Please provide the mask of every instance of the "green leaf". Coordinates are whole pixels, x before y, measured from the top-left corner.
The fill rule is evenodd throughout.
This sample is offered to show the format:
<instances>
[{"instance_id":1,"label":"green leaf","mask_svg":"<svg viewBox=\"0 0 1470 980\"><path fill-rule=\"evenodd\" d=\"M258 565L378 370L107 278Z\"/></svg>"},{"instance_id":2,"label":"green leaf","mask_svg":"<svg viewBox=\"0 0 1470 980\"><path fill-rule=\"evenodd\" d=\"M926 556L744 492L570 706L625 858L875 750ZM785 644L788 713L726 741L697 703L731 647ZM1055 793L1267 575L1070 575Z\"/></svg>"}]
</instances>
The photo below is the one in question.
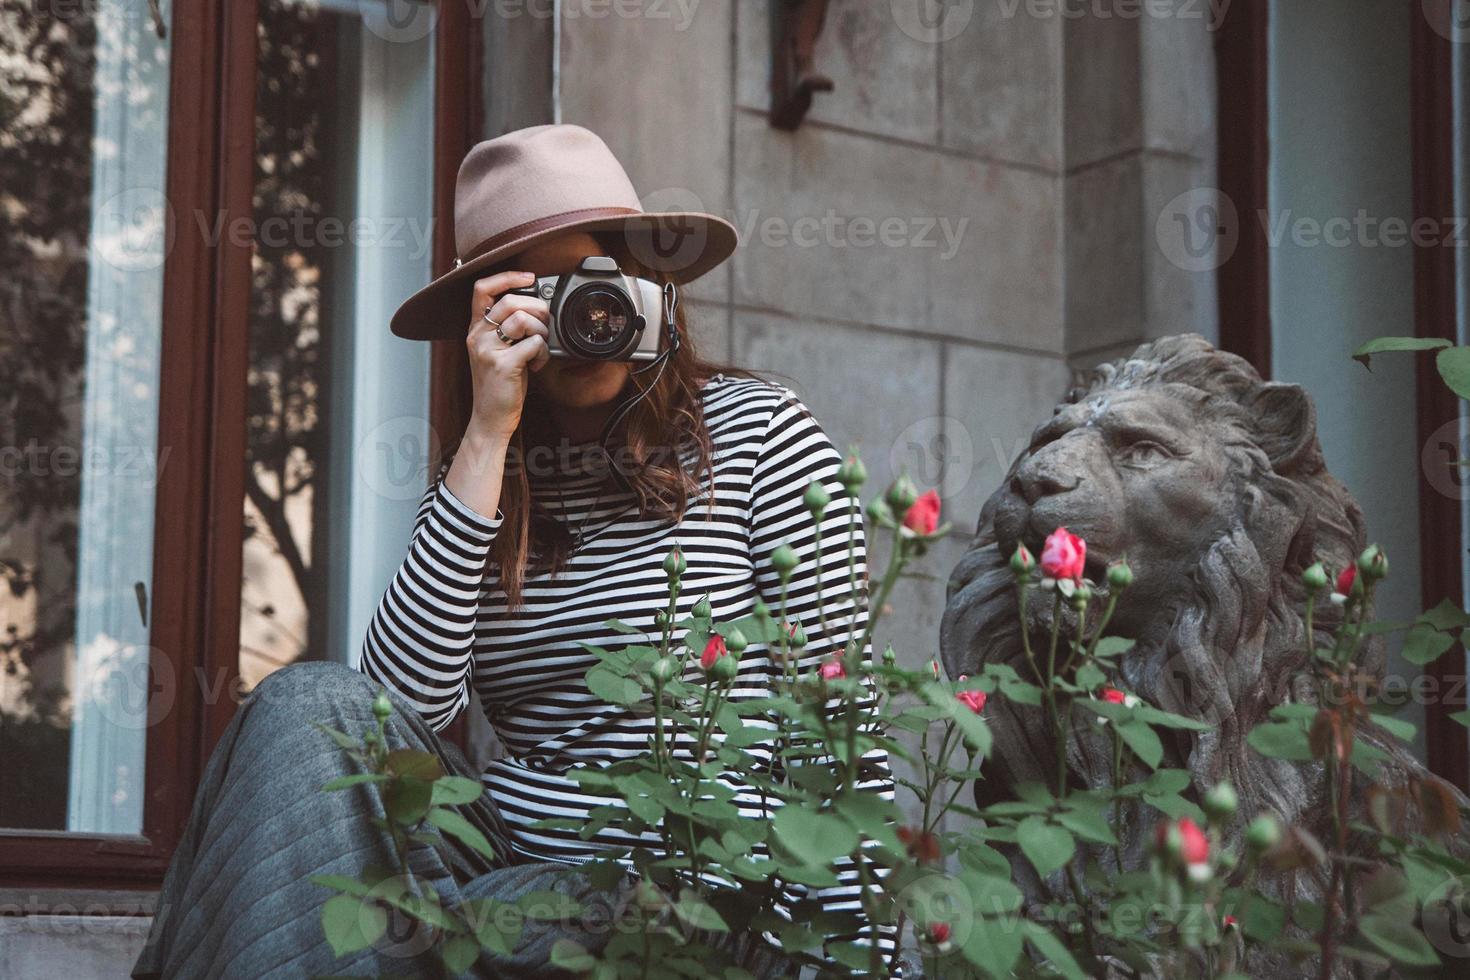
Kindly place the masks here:
<instances>
[{"instance_id":1,"label":"green leaf","mask_svg":"<svg viewBox=\"0 0 1470 980\"><path fill-rule=\"evenodd\" d=\"M331 737L340 748L350 750L360 748L360 744L357 740L338 730L320 723L312 722L313 726Z\"/></svg>"},{"instance_id":2,"label":"green leaf","mask_svg":"<svg viewBox=\"0 0 1470 980\"><path fill-rule=\"evenodd\" d=\"M443 944L441 954L445 967L451 975L459 975L467 972L480 956L480 944L475 936L461 934L449 937Z\"/></svg>"},{"instance_id":3,"label":"green leaf","mask_svg":"<svg viewBox=\"0 0 1470 980\"><path fill-rule=\"evenodd\" d=\"M595 969L597 962L580 943L564 938L555 941L550 954L550 964L573 973L582 973Z\"/></svg>"},{"instance_id":4,"label":"green leaf","mask_svg":"<svg viewBox=\"0 0 1470 980\"><path fill-rule=\"evenodd\" d=\"M610 704L622 706L630 706L638 703L642 696L642 687L636 680L622 675L610 664L603 663L594 666L586 673L586 682L591 693Z\"/></svg>"},{"instance_id":5,"label":"green leaf","mask_svg":"<svg viewBox=\"0 0 1470 980\"><path fill-rule=\"evenodd\" d=\"M1369 913L1359 920L1359 929L1362 935L1381 951L1400 964L1415 966L1434 966L1439 964L1439 959L1432 946L1422 932L1413 923L1412 917L1399 914Z\"/></svg>"},{"instance_id":6,"label":"green leaf","mask_svg":"<svg viewBox=\"0 0 1470 980\"><path fill-rule=\"evenodd\" d=\"M646 631L626 623L618 619L609 619L604 621L604 625L615 632L622 634L633 635L642 635Z\"/></svg>"},{"instance_id":7,"label":"green leaf","mask_svg":"<svg viewBox=\"0 0 1470 980\"><path fill-rule=\"evenodd\" d=\"M384 934L387 924L386 910L374 903L363 901L353 896L337 895L328 900L322 909L322 923L325 935L333 950L334 956L340 958L350 953L369 948Z\"/></svg>"},{"instance_id":8,"label":"green leaf","mask_svg":"<svg viewBox=\"0 0 1470 980\"><path fill-rule=\"evenodd\" d=\"M1308 761L1313 758L1306 729L1300 723L1293 722L1267 722L1255 726L1247 736L1247 743L1258 752L1266 757L1298 761Z\"/></svg>"},{"instance_id":9,"label":"green leaf","mask_svg":"<svg viewBox=\"0 0 1470 980\"><path fill-rule=\"evenodd\" d=\"M1417 618L1417 622L1423 623L1441 631L1447 631L1470 626L1470 613L1461 608L1449 599L1443 599L1437 606L1423 613Z\"/></svg>"},{"instance_id":10,"label":"green leaf","mask_svg":"<svg viewBox=\"0 0 1470 980\"><path fill-rule=\"evenodd\" d=\"M729 932L729 927L717 911L705 902L691 889L685 888L679 899L671 908L675 915L692 928L721 932Z\"/></svg>"},{"instance_id":11,"label":"green leaf","mask_svg":"<svg viewBox=\"0 0 1470 980\"><path fill-rule=\"evenodd\" d=\"M1286 921L1286 910L1281 906L1259 895L1247 894L1243 898L1238 915L1242 930L1248 937L1261 942L1274 942L1284 929Z\"/></svg>"},{"instance_id":12,"label":"green leaf","mask_svg":"<svg viewBox=\"0 0 1470 980\"><path fill-rule=\"evenodd\" d=\"M1436 358L1436 366L1442 379L1451 390L1462 399L1470 399L1470 347L1448 347L1439 352Z\"/></svg>"},{"instance_id":13,"label":"green leaf","mask_svg":"<svg viewBox=\"0 0 1470 980\"><path fill-rule=\"evenodd\" d=\"M1454 637L1448 633L1440 631L1425 623L1416 623L1406 634L1402 649L1402 656L1407 662L1417 665L1423 665L1433 661L1445 653L1454 644Z\"/></svg>"},{"instance_id":14,"label":"green leaf","mask_svg":"<svg viewBox=\"0 0 1470 980\"><path fill-rule=\"evenodd\" d=\"M337 777L330 780L321 787L322 792L330 792L337 791L361 784L386 782L390 778L387 774L373 773L363 773Z\"/></svg>"},{"instance_id":15,"label":"green leaf","mask_svg":"<svg viewBox=\"0 0 1470 980\"><path fill-rule=\"evenodd\" d=\"M1027 920L1022 922L1027 939L1045 961L1051 965L1065 980L1087 980L1087 975L1072 955L1066 944L1047 928L1036 922Z\"/></svg>"},{"instance_id":16,"label":"green leaf","mask_svg":"<svg viewBox=\"0 0 1470 980\"><path fill-rule=\"evenodd\" d=\"M1163 745L1151 726L1141 721L1127 721L1117 724L1116 730L1129 749L1146 765L1151 769L1156 767L1163 759Z\"/></svg>"},{"instance_id":17,"label":"green leaf","mask_svg":"<svg viewBox=\"0 0 1470 980\"><path fill-rule=\"evenodd\" d=\"M493 860L495 856L493 848L483 833L459 813L450 809L436 807L428 811L428 822L447 834L453 836L485 857Z\"/></svg>"},{"instance_id":18,"label":"green leaf","mask_svg":"<svg viewBox=\"0 0 1470 980\"><path fill-rule=\"evenodd\" d=\"M1023 937L1019 919L1012 916L995 917L977 916L969 924L969 936L965 939L961 951L966 960L995 977L1001 978L1010 976L1012 968L1022 953Z\"/></svg>"},{"instance_id":19,"label":"green leaf","mask_svg":"<svg viewBox=\"0 0 1470 980\"><path fill-rule=\"evenodd\" d=\"M431 782L444 774L440 760L434 753L410 749L398 749L389 753L384 764L387 771L396 775Z\"/></svg>"},{"instance_id":20,"label":"green leaf","mask_svg":"<svg viewBox=\"0 0 1470 980\"><path fill-rule=\"evenodd\" d=\"M432 805L461 805L470 803L476 800L482 795L484 788L480 780L459 776L443 776L433 783Z\"/></svg>"},{"instance_id":21,"label":"green leaf","mask_svg":"<svg viewBox=\"0 0 1470 980\"><path fill-rule=\"evenodd\" d=\"M795 804L781 807L773 820L773 827L778 839L792 854L810 866L824 868L837 858L851 853L859 843L858 833L846 822L831 814L820 814Z\"/></svg>"},{"instance_id":22,"label":"green leaf","mask_svg":"<svg viewBox=\"0 0 1470 980\"><path fill-rule=\"evenodd\" d=\"M1104 659L1114 658L1130 651L1135 646L1135 640L1116 636L1108 636L1100 639L1097 643L1095 656Z\"/></svg>"},{"instance_id":23,"label":"green leaf","mask_svg":"<svg viewBox=\"0 0 1470 980\"><path fill-rule=\"evenodd\" d=\"M1415 737L1416 727L1412 722L1389 715L1383 714L1376 714L1371 716L1374 723L1398 739L1405 741L1410 741Z\"/></svg>"},{"instance_id":24,"label":"green leaf","mask_svg":"<svg viewBox=\"0 0 1470 980\"><path fill-rule=\"evenodd\" d=\"M1470 727L1470 710L1466 710L1449 714L1450 719L1466 727Z\"/></svg>"},{"instance_id":25,"label":"green leaf","mask_svg":"<svg viewBox=\"0 0 1470 980\"><path fill-rule=\"evenodd\" d=\"M1017 840L1021 849L1043 879L1067 863L1075 852L1075 839L1065 828L1047 823L1043 817L1033 816L1023 820L1017 828Z\"/></svg>"},{"instance_id":26,"label":"green leaf","mask_svg":"<svg viewBox=\"0 0 1470 980\"><path fill-rule=\"evenodd\" d=\"M511 904L491 899L471 899L464 902L462 907L479 943L482 947L500 956L510 956L518 941L523 927L523 918L519 908Z\"/></svg>"},{"instance_id":27,"label":"green leaf","mask_svg":"<svg viewBox=\"0 0 1470 980\"><path fill-rule=\"evenodd\" d=\"M1363 344L1352 353L1352 358L1371 370L1371 355L1379 353L1421 351L1438 349L1450 346L1450 341L1444 339L1397 336L1387 336L1373 339Z\"/></svg>"},{"instance_id":28,"label":"green leaf","mask_svg":"<svg viewBox=\"0 0 1470 980\"><path fill-rule=\"evenodd\" d=\"M358 879L337 875L316 875L311 877L311 881L347 894L361 897L367 895L372 888L369 884Z\"/></svg>"},{"instance_id":29,"label":"green leaf","mask_svg":"<svg viewBox=\"0 0 1470 980\"><path fill-rule=\"evenodd\" d=\"M406 826L411 826L423 819L431 804L432 796L432 783L417 779L397 778L392 781L383 794L385 811L391 820Z\"/></svg>"}]
</instances>

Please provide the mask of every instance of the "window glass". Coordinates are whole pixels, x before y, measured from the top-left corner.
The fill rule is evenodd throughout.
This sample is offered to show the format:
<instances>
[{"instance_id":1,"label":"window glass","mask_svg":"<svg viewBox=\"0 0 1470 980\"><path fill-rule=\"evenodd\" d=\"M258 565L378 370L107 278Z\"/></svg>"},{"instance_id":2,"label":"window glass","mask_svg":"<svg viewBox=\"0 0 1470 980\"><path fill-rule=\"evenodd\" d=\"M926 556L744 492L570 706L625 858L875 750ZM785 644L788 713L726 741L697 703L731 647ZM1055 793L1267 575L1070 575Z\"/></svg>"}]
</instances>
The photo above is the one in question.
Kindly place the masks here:
<instances>
[{"instance_id":1,"label":"window glass","mask_svg":"<svg viewBox=\"0 0 1470 980\"><path fill-rule=\"evenodd\" d=\"M163 197L167 131L170 4L107 2L0 6L0 324L0 761L0 827L134 834L141 829L149 679L148 617L156 482L168 455L157 443L162 271L176 219Z\"/></svg>"},{"instance_id":2,"label":"window glass","mask_svg":"<svg viewBox=\"0 0 1470 980\"><path fill-rule=\"evenodd\" d=\"M434 6L422 4L260 0L259 10L247 458L240 670L246 689L282 665L304 658L354 662L373 607L404 551L430 456L427 421L428 347L391 337L387 324L395 305L429 279L431 243Z\"/></svg>"}]
</instances>

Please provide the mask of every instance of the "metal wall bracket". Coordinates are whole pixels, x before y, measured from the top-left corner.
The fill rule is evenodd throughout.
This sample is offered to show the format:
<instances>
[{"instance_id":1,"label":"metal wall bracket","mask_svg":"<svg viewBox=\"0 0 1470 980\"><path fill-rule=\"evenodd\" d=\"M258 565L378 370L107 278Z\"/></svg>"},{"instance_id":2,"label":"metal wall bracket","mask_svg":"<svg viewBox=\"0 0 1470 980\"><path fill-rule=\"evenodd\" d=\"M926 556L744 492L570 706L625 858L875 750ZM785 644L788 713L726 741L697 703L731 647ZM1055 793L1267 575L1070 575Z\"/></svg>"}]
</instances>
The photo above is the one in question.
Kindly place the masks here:
<instances>
[{"instance_id":1,"label":"metal wall bracket","mask_svg":"<svg viewBox=\"0 0 1470 980\"><path fill-rule=\"evenodd\" d=\"M825 22L828 0L770 0L772 58L770 124L776 128L789 131L797 129L810 108L814 93L832 91L835 85L830 78L815 71L813 64L814 49Z\"/></svg>"}]
</instances>

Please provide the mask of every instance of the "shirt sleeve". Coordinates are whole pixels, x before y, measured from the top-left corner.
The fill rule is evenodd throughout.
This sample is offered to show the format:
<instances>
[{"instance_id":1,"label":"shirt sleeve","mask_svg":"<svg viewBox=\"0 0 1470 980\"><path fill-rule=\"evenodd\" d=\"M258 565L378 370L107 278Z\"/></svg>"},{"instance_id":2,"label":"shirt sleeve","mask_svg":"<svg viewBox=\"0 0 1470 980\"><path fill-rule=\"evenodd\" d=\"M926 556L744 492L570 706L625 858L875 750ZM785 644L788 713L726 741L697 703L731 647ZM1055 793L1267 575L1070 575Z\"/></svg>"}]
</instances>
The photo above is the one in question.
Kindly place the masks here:
<instances>
[{"instance_id":1,"label":"shirt sleeve","mask_svg":"<svg viewBox=\"0 0 1470 980\"><path fill-rule=\"evenodd\" d=\"M786 585L786 620L802 627L808 639L798 670L808 675L829 657L841 657L848 642L863 636L869 620L865 602L854 607L853 594L865 594L868 586L861 499L849 494L836 477L842 458L823 429L801 402L788 391L771 418L752 474L751 533L758 592L775 616L780 616L782 585L770 557L783 542L794 550L799 560ZM840 884L815 892L827 911L861 912L863 895L858 868L849 858L835 867ZM875 747L863 756L858 788L894 799L894 785L885 749ZM818 525L805 505L804 494L812 481L821 482L831 499ZM896 929L880 925L877 938L886 960L895 955ZM874 931L870 928L856 938L871 942ZM836 711L842 703L834 698L828 709Z\"/></svg>"},{"instance_id":2,"label":"shirt sleeve","mask_svg":"<svg viewBox=\"0 0 1470 980\"><path fill-rule=\"evenodd\" d=\"M501 514L487 519L456 498L442 481L446 467L428 490L420 506L408 552L378 606L365 637L360 668L366 674L396 691L413 705L436 732L445 729L468 703L472 645L485 565L501 522Z\"/></svg>"}]
</instances>

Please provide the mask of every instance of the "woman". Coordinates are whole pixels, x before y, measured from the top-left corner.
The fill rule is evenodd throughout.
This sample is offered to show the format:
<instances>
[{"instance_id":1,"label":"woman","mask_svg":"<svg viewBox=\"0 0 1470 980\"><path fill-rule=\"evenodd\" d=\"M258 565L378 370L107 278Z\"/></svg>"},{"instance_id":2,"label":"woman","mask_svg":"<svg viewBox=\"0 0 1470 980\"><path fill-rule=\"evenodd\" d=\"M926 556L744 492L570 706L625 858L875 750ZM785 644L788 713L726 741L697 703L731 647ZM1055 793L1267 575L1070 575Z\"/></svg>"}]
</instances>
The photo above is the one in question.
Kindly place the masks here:
<instances>
[{"instance_id":1,"label":"woman","mask_svg":"<svg viewBox=\"0 0 1470 980\"><path fill-rule=\"evenodd\" d=\"M644 329L661 331L653 360L587 360L551 354L553 317L544 297L522 293L539 278L569 275L589 256L612 257L622 270L681 286L730 255L736 240L730 225L707 214L643 215L625 174L600 139L580 127L546 125L477 145L462 166L456 191L456 232L462 263L406 302L393 319L394 332L412 338L464 337L470 362L469 422L450 460L424 498L407 556L379 606L364 644L360 676L326 664L295 665L270 676L242 707L211 762L188 833L170 869L153 934L134 975L296 975L311 972L401 972L416 949L375 949L353 961L333 962L316 918L327 891L305 880L313 873L353 874L389 853L366 817L373 791L320 794L316 787L343 770L340 751L309 727L312 720L359 732L379 682L400 707L390 730L394 743L436 751L451 771L480 776L489 792L465 811L493 841L496 864L458 849L447 866L425 848L424 869L448 901L478 896L507 897L552 886L589 898L591 887L566 869L627 837L607 829L590 839L534 826L547 816L580 817L608 800L581 794L568 769L602 765L647 749L652 721L599 701L584 682L595 660L582 646L627 643L606 621L614 618L653 634L655 611L668 605L664 558L677 545L687 561L678 616L706 596L718 622L746 615L758 601L779 605L773 549L788 542L803 560L787 585L787 610L809 635L804 670L835 654L866 619L848 600L847 544L860 510L836 480L840 457L818 425L791 392L700 359L670 289ZM560 935L596 949L606 932L572 921L529 929L513 957L481 957L485 975L550 976L546 954ZM464 710L473 688L508 753L479 774L438 734ZM769 650L753 643L740 658L736 697L763 697L781 672ZM785 975L790 965L756 937L743 937L728 949L756 975ZM831 908L858 908L860 891L851 872L819 897ZM822 481L834 500L818 528L801 500L811 480ZM762 817L759 795L747 789L738 799L752 817ZM886 785L886 760L879 753L869 760ZM289 768L270 761L272 752L291 756ZM619 893L602 897L615 912Z\"/></svg>"}]
</instances>

